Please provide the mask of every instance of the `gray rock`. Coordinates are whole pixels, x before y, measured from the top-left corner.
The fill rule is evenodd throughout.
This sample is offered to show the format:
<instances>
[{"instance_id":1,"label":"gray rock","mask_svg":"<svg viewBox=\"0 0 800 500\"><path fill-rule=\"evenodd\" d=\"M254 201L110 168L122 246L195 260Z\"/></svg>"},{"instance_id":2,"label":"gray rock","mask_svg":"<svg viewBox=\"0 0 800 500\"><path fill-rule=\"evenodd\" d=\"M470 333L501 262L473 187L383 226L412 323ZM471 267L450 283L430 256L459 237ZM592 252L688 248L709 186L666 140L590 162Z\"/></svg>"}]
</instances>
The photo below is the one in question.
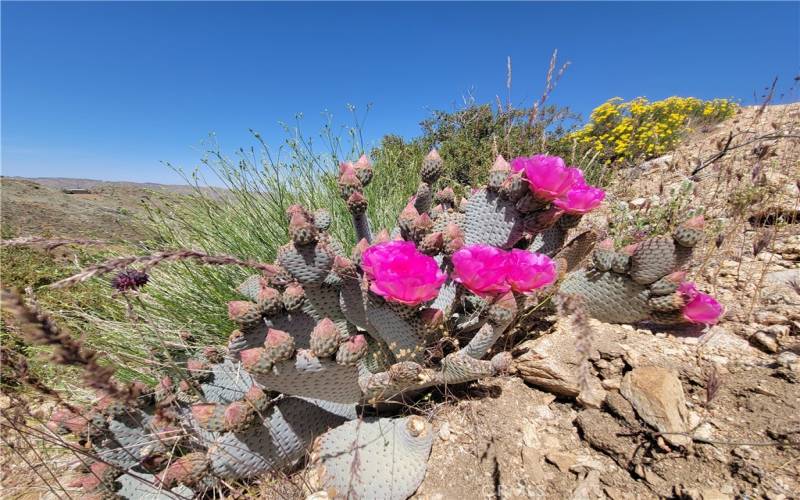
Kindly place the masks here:
<instances>
[{"instance_id":1,"label":"gray rock","mask_svg":"<svg viewBox=\"0 0 800 500\"><path fill-rule=\"evenodd\" d=\"M655 366L643 366L628 372L623 379L620 392L633 406L640 418L664 434L664 439L676 446L687 447L691 442L691 438L683 433L687 433L687 410L684 394L681 383L676 374L663 368Z\"/></svg>"},{"instance_id":2,"label":"gray rock","mask_svg":"<svg viewBox=\"0 0 800 500\"><path fill-rule=\"evenodd\" d=\"M775 353L778 352L778 344L776 338L764 331L759 331L750 337L751 343L757 347L761 348L761 349L771 353Z\"/></svg>"}]
</instances>

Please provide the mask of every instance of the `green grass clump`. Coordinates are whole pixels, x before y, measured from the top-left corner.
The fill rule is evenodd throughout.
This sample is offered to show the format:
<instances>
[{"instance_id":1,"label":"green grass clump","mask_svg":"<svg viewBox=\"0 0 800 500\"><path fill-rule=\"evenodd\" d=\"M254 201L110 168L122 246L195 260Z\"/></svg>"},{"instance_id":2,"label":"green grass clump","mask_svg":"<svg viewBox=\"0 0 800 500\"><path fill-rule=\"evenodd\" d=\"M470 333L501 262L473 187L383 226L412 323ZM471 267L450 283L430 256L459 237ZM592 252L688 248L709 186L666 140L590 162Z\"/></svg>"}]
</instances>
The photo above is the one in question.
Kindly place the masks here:
<instances>
[{"instance_id":1,"label":"green grass clump","mask_svg":"<svg viewBox=\"0 0 800 500\"><path fill-rule=\"evenodd\" d=\"M167 200L148 206L147 225L157 236L144 244L147 252L187 248L217 255L223 254L266 263L274 261L277 249L288 241L287 206L300 203L310 209L325 208L332 213L332 234L348 248L355 244L351 218L337 186L339 162L356 160L364 150L357 127L347 128L342 136L335 135L332 124L323 129L321 137L324 148L318 151L316 142L303 135L299 128L287 129L291 134L275 156L259 134L254 132L255 145L249 149L239 149L233 157L226 156L215 146L209 149L202 161L203 168L183 175L194 191L181 199ZM110 320L99 314L90 313L90 320L96 329L101 329L118 338L137 342L156 353L161 346L177 343L189 333L193 345L221 345L235 327L227 318L227 302L239 298L233 287L255 271L233 266L207 266L186 261L157 266L150 271L150 281L132 301L138 317L136 322ZM379 151L373 155L374 178L365 191L369 204L368 212L374 232L394 227L396 216L417 188L419 161ZM167 366L174 360L154 358L157 363Z\"/></svg>"}]
</instances>

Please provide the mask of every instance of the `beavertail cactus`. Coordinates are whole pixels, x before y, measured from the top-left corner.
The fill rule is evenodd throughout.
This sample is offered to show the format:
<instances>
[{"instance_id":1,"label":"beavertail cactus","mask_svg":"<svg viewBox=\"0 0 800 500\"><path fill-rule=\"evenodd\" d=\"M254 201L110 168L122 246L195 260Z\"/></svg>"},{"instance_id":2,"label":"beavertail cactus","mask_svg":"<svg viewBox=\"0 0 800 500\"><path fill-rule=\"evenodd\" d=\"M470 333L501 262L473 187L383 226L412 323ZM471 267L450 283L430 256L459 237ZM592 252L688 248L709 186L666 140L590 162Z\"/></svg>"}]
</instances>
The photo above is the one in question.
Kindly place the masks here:
<instances>
[{"instance_id":1,"label":"beavertail cactus","mask_svg":"<svg viewBox=\"0 0 800 500\"><path fill-rule=\"evenodd\" d=\"M103 463L84 487L88 493L112 484L110 491L131 499L140 493L133 481L145 470L160 491L203 491L220 480L251 478L271 470L292 467L313 447L313 461L320 469L321 488L336 497L403 499L413 494L423 478L432 441L431 426L421 417L356 419L356 409L401 397L413 398L425 388L458 384L507 372L512 355L494 347L516 321L528 296L546 289L581 296L589 315L611 322L643 321L713 323L721 316L721 305L689 284L681 271L702 235L703 218L690 219L670 237L658 237L616 251L610 239L597 244L588 267L581 270L598 237L591 228L569 238L583 216L603 202L604 191L586 184L581 171L552 156L540 155L508 161L498 156L486 184L460 200L452 188L439 185L443 167L442 157L433 149L421 164L421 182L392 227L373 235L365 190L376 174L367 156L339 165L338 190L351 215L357 239L350 256L330 232L331 213L292 205L286 211L290 241L278 250L276 262L237 286L241 299L228 303L228 316L235 325L226 350L211 348L184 362L183 369L164 377L153 391L132 404L118 405L105 399L79 416L62 410L51 421L52 429L89 437Z\"/></svg>"},{"instance_id":2,"label":"beavertail cactus","mask_svg":"<svg viewBox=\"0 0 800 500\"><path fill-rule=\"evenodd\" d=\"M320 437L313 447L312 461L317 467L322 488L333 498L366 498L380 500L404 500L414 493L424 478L427 460L431 450L433 435L430 424L420 417L413 416L399 419L382 418L371 420L358 420L349 422Z\"/></svg>"},{"instance_id":3,"label":"beavertail cactus","mask_svg":"<svg viewBox=\"0 0 800 500\"><path fill-rule=\"evenodd\" d=\"M617 323L633 323L643 321L666 324L689 323L715 324L722 313L722 306L709 295L698 292L694 284L683 282L685 274L680 268L689 259L693 245L699 242L703 222L701 217L691 219L680 225L671 236L658 236L623 248L615 252L610 240L602 241L594 251L591 267L568 275L560 286L560 293L581 297L588 314L603 321Z\"/></svg>"}]
</instances>

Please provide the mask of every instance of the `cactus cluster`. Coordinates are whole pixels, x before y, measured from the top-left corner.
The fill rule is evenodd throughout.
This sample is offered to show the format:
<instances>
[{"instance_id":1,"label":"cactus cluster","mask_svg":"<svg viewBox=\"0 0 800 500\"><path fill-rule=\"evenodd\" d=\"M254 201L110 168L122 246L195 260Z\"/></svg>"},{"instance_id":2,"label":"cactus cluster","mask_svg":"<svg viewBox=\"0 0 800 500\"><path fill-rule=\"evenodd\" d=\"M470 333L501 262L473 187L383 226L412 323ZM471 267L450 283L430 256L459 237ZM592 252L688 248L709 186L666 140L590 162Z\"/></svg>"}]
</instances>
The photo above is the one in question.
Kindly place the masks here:
<instances>
[{"instance_id":1,"label":"cactus cluster","mask_svg":"<svg viewBox=\"0 0 800 500\"><path fill-rule=\"evenodd\" d=\"M350 255L329 231L332 216L325 210L310 211L298 205L287 209L290 242L279 249L275 263L237 286L242 299L228 304L228 315L237 326L225 349L210 347L186 363L183 378L164 378L153 390L142 388L136 404L120 404L105 396L82 415L60 410L51 421L53 429L79 435L91 443L98 457L79 482L89 496L197 496L221 480L238 480L297 465L308 454L319 472L319 487L334 497L402 499L411 496L423 479L432 441L430 424L420 417L358 417L359 410L386 401L413 397L425 388L462 383L505 372L511 361L510 352L491 352L495 344L516 320L525 294L547 287L582 296L589 314L608 321L692 321L680 312L690 298L676 269L683 265L702 234L702 221L692 220L680 227L671 238L656 238L616 251L605 241L594 252L591 268L578 270L594 246L596 235L592 230L567 238L582 216L602 201L603 191L587 185L578 169L565 167L559 158L542 156L518 159L510 164L498 156L486 186L459 200L450 187L439 186L443 161L434 149L423 161L419 188L398 217L395 229L372 234L364 191L374 174L367 156L341 165L338 183L359 240Z\"/></svg>"}]
</instances>

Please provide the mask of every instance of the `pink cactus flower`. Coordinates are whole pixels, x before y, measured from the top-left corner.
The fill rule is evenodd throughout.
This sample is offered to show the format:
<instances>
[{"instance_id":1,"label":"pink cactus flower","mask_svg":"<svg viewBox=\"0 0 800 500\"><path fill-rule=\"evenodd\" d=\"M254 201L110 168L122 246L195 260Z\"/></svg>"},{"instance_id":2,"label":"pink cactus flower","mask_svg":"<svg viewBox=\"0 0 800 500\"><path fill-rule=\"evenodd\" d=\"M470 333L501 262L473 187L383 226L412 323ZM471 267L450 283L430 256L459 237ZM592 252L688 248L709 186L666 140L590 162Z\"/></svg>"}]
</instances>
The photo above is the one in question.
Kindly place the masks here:
<instances>
[{"instance_id":1,"label":"pink cactus flower","mask_svg":"<svg viewBox=\"0 0 800 500\"><path fill-rule=\"evenodd\" d=\"M596 208L601 204L605 197L605 191L599 188L584 184L575 186L553 202L559 208L570 214L584 214Z\"/></svg>"},{"instance_id":2,"label":"pink cactus flower","mask_svg":"<svg viewBox=\"0 0 800 500\"><path fill-rule=\"evenodd\" d=\"M693 323L700 323L708 325L713 325L717 323L723 312L723 307L718 301L708 294L698 291L695 284L691 282L685 282L680 285L678 290L684 297L687 301L682 311L684 318Z\"/></svg>"},{"instance_id":3,"label":"pink cactus flower","mask_svg":"<svg viewBox=\"0 0 800 500\"><path fill-rule=\"evenodd\" d=\"M557 275L555 263L550 258L545 255L518 249L512 249L506 256L506 260L507 274L506 279L513 291L521 293L530 292L549 285L555 281Z\"/></svg>"},{"instance_id":4,"label":"pink cactus flower","mask_svg":"<svg viewBox=\"0 0 800 500\"><path fill-rule=\"evenodd\" d=\"M583 177L578 169L567 167L561 157L544 155L536 155L528 158L522 157L512 160L512 170L517 172L524 169L527 180L533 193L541 200L550 201L560 197L570 190L577 181L581 181Z\"/></svg>"},{"instance_id":5,"label":"pink cactus flower","mask_svg":"<svg viewBox=\"0 0 800 500\"><path fill-rule=\"evenodd\" d=\"M471 245L462 248L452 255L452 261L454 268L453 275L455 280L477 295L485 296L509 292L510 286L506 279L507 274L506 267L506 252L493 246L483 245Z\"/></svg>"},{"instance_id":6,"label":"pink cactus flower","mask_svg":"<svg viewBox=\"0 0 800 500\"><path fill-rule=\"evenodd\" d=\"M361 266L370 283L370 290L389 301L414 306L435 298L439 289L446 279L446 274L440 270L434 258L420 253L412 242L394 240L374 245L365 250L362 256Z\"/></svg>"}]
</instances>

